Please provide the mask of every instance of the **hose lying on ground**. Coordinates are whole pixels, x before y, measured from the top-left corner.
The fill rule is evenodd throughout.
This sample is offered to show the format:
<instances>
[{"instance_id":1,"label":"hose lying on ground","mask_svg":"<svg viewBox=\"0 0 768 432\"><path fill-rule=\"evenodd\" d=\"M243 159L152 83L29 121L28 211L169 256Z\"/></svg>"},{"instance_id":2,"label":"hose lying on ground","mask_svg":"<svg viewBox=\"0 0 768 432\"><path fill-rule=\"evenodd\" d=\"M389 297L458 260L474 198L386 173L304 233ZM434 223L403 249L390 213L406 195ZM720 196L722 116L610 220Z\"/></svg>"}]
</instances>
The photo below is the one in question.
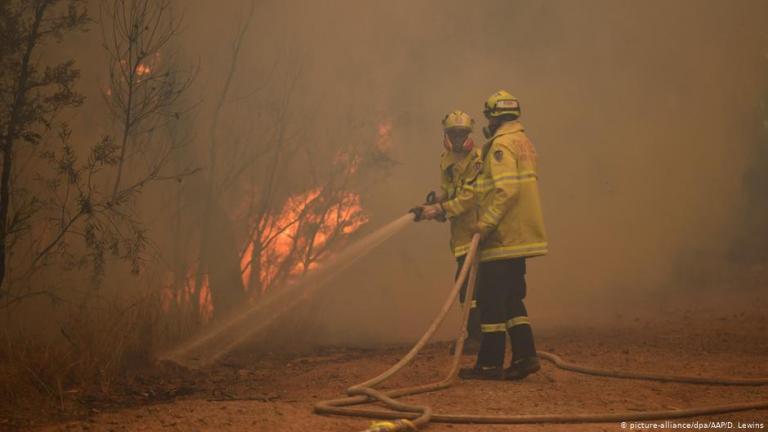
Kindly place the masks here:
<instances>
[{"instance_id":1,"label":"hose lying on ground","mask_svg":"<svg viewBox=\"0 0 768 432\"><path fill-rule=\"evenodd\" d=\"M465 279L469 276L466 298L473 298L478 264L477 255L479 236L475 234L461 272L440 311L424 334L407 354L385 372L367 381L348 388L346 392L348 397L319 402L314 407L314 413L387 419L393 419L397 421L375 423L365 432L378 432L416 430L432 421L450 423L519 424L542 423L594 423L667 419L689 417L768 408L768 400L685 409L601 414L485 415L434 413L430 407L395 400L399 397L437 391L450 387L456 379L466 336L466 328L471 302L466 302L462 310L461 330L456 342L450 370L445 378L439 381L417 386L382 391L372 388L390 378L411 362L439 328L457 297ZM574 372L604 377L698 384L729 385L768 385L768 378L713 378L640 373L625 371L599 369L570 363L551 353L538 351L540 357L551 362L558 368ZM392 411L351 407L377 401L382 403Z\"/></svg>"}]
</instances>

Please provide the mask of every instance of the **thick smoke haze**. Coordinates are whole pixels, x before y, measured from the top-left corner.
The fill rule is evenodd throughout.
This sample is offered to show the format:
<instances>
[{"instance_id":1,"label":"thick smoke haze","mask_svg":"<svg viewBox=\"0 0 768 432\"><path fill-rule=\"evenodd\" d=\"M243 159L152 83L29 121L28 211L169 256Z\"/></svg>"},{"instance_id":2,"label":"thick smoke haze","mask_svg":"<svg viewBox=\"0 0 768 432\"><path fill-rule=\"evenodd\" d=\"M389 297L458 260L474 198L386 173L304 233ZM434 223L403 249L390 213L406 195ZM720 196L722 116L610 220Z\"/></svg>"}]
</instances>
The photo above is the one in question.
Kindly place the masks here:
<instances>
[{"instance_id":1,"label":"thick smoke haze","mask_svg":"<svg viewBox=\"0 0 768 432\"><path fill-rule=\"evenodd\" d=\"M232 81L232 95L223 113L221 139L224 143L259 137L268 119L254 117L280 101L285 89L292 88L294 139L326 148L377 138L375 124L392 123L391 156L398 164L364 194L362 204L371 219L360 233L373 231L421 202L429 190L438 189L442 115L459 108L476 118L475 143L482 143L482 105L487 95L502 88L520 98L525 128L540 154L540 185L551 253L529 262L528 301L534 325L548 326L615 315L619 305L669 298L697 298L700 291L720 293L732 290L725 275L749 268L765 280L766 264L735 259L743 241L765 227L767 183L759 173L768 169L761 103L766 87L766 70L768 3L761 1L717 2L685 1L484 1L377 2L352 0L327 2L295 1L257 2ZM448 248L448 225L425 223L415 224L344 272L301 312L300 322L315 343L396 343L420 334L450 288L455 265ZM177 60L194 69L195 81L185 97L192 113L191 141L205 143L215 101L225 82L235 36L248 11L248 2L191 0L180 4L184 22L177 41ZM88 98L86 109L97 113L106 77L99 37L83 33L56 54L75 57L83 71L82 90ZM73 128L92 140L111 127L82 112L71 120ZM221 145L221 171L236 156ZM163 196L151 196L147 205L165 211ZM312 184L309 173L296 173L295 185ZM741 285L740 291L765 290L765 285ZM150 225L150 229L163 243L164 228ZM459 307L452 325L442 331L442 338L453 333ZM190 179L188 188L203 188ZM751 251L763 250L753 240Z\"/></svg>"},{"instance_id":2,"label":"thick smoke haze","mask_svg":"<svg viewBox=\"0 0 768 432\"><path fill-rule=\"evenodd\" d=\"M621 305L640 300L652 304L678 293L701 301L700 290L765 289L761 286L729 286L727 258L737 234L760 226L742 226L742 213L751 213L764 197L766 184L749 187L745 176L756 148L764 148L759 107L765 82L766 4L758 2L732 4L689 2L604 2L488 2L469 8L463 3L375 5L362 3L292 14L297 30L316 28L314 52L339 76L368 90L372 112L383 112L395 120L395 143L401 164L368 205L377 217L388 218L420 200L427 189L437 187L437 160L440 150L439 115L455 108L469 111L480 123L483 98L498 88L506 88L521 99L524 123L541 155L540 184L551 245L549 257L534 260L529 267L529 303L534 315L547 315L542 325L565 323L566 318L588 320L594 315L614 317ZM452 263L446 247L447 227L419 225L369 259L363 272L345 276L344 297L326 299L334 317L348 316L350 320L328 332L331 339L345 329L358 335L364 330L352 320L363 319L380 337L392 337L392 325L404 334L418 332L450 283Z\"/></svg>"}]
</instances>

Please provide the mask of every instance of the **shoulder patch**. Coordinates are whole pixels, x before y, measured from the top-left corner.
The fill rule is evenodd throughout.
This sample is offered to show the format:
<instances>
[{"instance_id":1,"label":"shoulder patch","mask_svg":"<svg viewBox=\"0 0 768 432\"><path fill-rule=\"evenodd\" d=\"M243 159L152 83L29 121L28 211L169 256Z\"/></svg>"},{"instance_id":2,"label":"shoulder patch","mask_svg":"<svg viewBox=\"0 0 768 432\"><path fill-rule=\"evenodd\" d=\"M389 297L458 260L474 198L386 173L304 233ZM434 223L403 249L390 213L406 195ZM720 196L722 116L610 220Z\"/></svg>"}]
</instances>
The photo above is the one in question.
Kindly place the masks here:
<instances>
[{"instance_id":1,"label":"shoulder patch","mask_svg":"<svg viewBox=\"0 0 768 432\"><path fill-rule=\"evenodd\" d=\"M497 162L501 162L503 158L503 154L504 155L502 150L496 150L493 155L494 158Z\"/></svg>"}]
</instances>

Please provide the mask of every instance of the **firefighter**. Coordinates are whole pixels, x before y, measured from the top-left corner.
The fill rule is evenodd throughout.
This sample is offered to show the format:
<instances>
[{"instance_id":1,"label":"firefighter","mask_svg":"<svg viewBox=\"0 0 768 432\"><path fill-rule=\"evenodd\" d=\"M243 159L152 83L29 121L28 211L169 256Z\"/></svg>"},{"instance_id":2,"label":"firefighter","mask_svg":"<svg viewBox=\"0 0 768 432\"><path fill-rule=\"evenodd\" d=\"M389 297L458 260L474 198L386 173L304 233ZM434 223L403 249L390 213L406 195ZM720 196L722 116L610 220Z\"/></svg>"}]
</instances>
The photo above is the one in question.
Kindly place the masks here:
<instances>
[{"instance_id":1,"label":"firefighter","mask_svg":"<svg viewBox=\"0 0 768 432\"><path fill-rule=\"evenodd\" d=\"M521 113L519 101L508 92L501 90L490 96L485 103L484 113L489 125L484 131L488 140L482 148L483 165L480 174L459 191L457 197L424 209L426 217L439 217L440 213L452 218L471 210L472 197L477 204L478 218L473 231L481 235L477 298L481 322L482 339L475 366L461 370L459 376L466 379L521 379L540 369L529 318L523 301L526 294L526 258L547 254L547 240L543 222L537 183L536 151L524 132L523 126L518 120ZM506 338L508 334L511 342L513 356L509 368L503 369Z\"/></svg>"},{"instance_id":2,"label":"firefighter","mask_svg":"<svg viewBox=\"0 0 768 432\"><path fill-rule=\"evenodd\" d=\"M470 136L474 126L474 120L468 114L461 111L453 111L445 116L442 122L444 133L443 143L445 148L440 161L442 202L455 198L465 183L474 179L478 176L482 168L481 153ZM451 237L450 242L451 250L457 261L457 267L454 278L458 278L471 242L474 228L477 222L477 211L469 211L450 219L451 227ZM469 352L476 352L479 348L481 336L479 314L475 295L471 300L469 318L467 324L468 343L465 349ZM460 289L460 301L462 308L466 300L467 280Z\"/></svg>"},{"instance_id":3,"label":"firefighter","mask_svg":"<svg viewBox=\"0 0 768 432\"><path fill-rule=\"evenodd\" d=\"M442 121L443 131L443 143L444 151L441 156L440 164L441 192L438 203L455 198L465 183L476 178L482 168L481 153L470 136L473 130L474 121L467 113L457 110L445 115ZM473 211L467 211L450 218L450 248L457 261L456 279L459 274L470 245L477 219L477 213L474 209L474 196L466 196L471 201L468 205ZM477 351L481 336L479 318L475 299L473 297L467 328L469 338L467 348L468 352ZM443 211L438 207L431 207L422 217L426 219L436 218ZM460 301L463 306L466 299L467 281L461 286Z\"/></svg>"}]
</instances>

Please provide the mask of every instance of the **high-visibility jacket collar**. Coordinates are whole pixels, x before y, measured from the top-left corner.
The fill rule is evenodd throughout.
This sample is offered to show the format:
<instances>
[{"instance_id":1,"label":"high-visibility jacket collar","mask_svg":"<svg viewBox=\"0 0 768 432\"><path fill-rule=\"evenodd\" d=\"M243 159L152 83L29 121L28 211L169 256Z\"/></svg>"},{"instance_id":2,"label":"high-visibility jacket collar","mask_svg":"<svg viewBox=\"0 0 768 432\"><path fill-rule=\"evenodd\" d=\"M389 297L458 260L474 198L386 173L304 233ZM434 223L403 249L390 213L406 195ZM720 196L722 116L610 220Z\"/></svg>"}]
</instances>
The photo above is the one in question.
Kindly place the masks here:
<instances>
[{"instance_id":1,"label":"high-visibility jacket collar","mask_svg":"<svg viewBox=\"0 0 768 432\"><path fill-rule=\"evenodd\" d=\"M490 142L495 139L500 136L518 132L524 131L524 127L520 121L515 120L515 121L506 122L500 125L497 129L492 137L487 141Z\"/></svg>"},{"instance_id":2,"label":"high-visibility jacket collar","mask_svg":"<svg viewBox=\"0 0 768 432\"><path fill-rule=\"evenodd\" d=\"M480 149L474 149L467 153L444 152L440 165L441 171L444 171L454 164L455 168L455 171L459 173L464 173L469 165L469 164L474 162L480 158Z\"/></svg>"}]
</instances>

